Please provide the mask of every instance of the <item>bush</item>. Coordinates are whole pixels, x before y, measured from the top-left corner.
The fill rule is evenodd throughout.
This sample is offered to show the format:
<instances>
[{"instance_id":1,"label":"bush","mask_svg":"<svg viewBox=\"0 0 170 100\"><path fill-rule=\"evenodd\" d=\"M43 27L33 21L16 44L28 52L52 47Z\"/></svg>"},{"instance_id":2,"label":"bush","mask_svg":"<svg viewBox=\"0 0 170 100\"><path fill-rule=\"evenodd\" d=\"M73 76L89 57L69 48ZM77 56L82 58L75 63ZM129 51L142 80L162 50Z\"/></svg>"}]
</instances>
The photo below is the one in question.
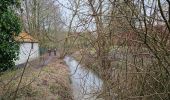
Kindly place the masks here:
<instances>
[{"instance_id":1,"label":"bush","mask_svg":"<svg viewBox=\"0 0 170 100\"><path fill-rule=\"evenodd\" d=\"M19 1L7 0L1 0L0 3L1 4L0 7L0 37L0 72L2 72L8 69L13 68L13 67L15 64L14 62L17 58L18 53L19 49L18 43L15 41L14 37L18 35L21 29L20 25L20 21L13 8L19 5Z\"/></svg>"}]
</instances>

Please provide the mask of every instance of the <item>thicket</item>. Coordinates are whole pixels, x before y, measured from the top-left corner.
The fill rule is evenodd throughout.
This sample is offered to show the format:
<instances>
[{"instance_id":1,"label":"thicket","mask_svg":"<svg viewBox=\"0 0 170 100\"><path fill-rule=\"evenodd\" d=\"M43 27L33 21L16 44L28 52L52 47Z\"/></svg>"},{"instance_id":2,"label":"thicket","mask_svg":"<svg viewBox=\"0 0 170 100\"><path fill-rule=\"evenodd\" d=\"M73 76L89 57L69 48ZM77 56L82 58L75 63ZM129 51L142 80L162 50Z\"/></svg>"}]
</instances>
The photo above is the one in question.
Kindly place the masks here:
<instances>
[{"instance_id":1,"label":"thicket","mask_svg":"<svg viewBox=\"0 0 170 100\"><path fill-rule=\"evenodd\" d=\"M69 41L77 41L74 43L76 48L79 48L82 55L82 61L85 65L94 70L102 78L104 83L103 87L103 91L102 95L104 99L109 100L116 98L119 100L133 99L136 100L170 100L170 79L169 75L170 71L169 64L170 66L170 55L169 51L170 41L169 35L170 29L170 14L169 8L170 4L169 0L128 0L105 0L107 1L100 0L92 1L94 0L89 0L86 2L79 0L77 2L73 0L70 10L72 7L73 14L71 22L77 21L75 22L79 24L71 24L70 30L75 32L80 31L78 35L69 34L69 37L74 36ZM84 10L79 9L88 9L88 11Z\"/></svg>"},{"instance_id":2,"label":"thicket","mask_svg":"<svg viewBox=\"0 0 170 100\"><path fill-rule=\"evenodd\" d=\"M0 72L2 72L8 69L13 68L15 64L14 62L17 58L19 48L18 44L15 40L14 38L18 35L21 29L20 22L20 20L17 14L16 13L15 8L19 7L19 0L1 0L0 3Z\"/></svg>"}]
</instances>

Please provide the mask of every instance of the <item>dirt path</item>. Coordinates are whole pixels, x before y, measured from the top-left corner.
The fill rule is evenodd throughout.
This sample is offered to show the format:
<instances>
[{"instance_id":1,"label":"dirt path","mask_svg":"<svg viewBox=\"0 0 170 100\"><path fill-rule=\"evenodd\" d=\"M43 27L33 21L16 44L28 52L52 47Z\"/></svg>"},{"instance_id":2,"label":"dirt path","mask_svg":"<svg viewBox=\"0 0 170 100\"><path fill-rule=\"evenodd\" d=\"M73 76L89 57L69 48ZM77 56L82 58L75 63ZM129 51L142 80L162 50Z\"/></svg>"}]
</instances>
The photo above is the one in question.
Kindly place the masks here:
<instances>
[{"instance_id":1,"label":"dirt path","mask_svg":"<svg viewBox=\"0 0 170 100\"><path fill-rule=\"evenodd\" d=\"M53 61L51 60L56 58L56 56L52 55L53 56L48 56L46 53L43 58L40 58L41 61L40 61L39 65L34 66L37 68L40 68L47 65L51 62Z\"/></svg>"},{"instance_id":2,"label":"dirt path","mask_svg":"<svg viewBox=\"0 0 170 100\"><path fill-rule=\"evenodd\" d=\"M28 62L28 66L29 65L33 67L38 68L45 66L50 63L52 59L56 57L57 56L51 55L50 57L47 53L41 56L37 59L35 59L31 61ZM23 68L24 67L26 63L24 63L22 64L16 65L16 67L21 68Z\"/></svg>"}]
</instances>

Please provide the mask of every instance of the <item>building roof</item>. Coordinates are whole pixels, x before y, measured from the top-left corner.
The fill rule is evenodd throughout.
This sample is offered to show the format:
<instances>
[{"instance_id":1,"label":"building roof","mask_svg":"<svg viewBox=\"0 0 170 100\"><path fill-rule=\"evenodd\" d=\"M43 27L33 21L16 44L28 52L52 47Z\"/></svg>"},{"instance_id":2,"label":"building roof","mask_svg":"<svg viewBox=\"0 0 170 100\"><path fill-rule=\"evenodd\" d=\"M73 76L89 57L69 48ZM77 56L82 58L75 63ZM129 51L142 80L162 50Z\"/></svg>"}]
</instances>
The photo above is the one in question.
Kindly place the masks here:
<instances>
[{"instance_id":1,"label":"building roof","mask_svg":"<svg viewBox=\"0 0 170 100\"><path fill-rule=\"evenodd\" d=\"M15 39L16 41L21 42L38 42L38 40L34 39L32 36L25 32L21 32Z\"/></svg>"}]
</instances>

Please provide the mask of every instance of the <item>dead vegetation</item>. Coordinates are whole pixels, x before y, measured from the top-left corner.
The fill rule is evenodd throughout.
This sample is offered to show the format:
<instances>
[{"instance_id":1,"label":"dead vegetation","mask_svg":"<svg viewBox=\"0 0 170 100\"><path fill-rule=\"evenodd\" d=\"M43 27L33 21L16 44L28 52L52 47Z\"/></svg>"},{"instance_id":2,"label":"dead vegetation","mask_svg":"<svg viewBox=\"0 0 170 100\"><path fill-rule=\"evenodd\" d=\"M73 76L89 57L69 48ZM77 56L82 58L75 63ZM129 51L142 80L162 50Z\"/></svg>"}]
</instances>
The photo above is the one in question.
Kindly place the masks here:
<instances>
[{"instance_id":1,"label":"dead vegetation","mask_svg":"<svg viewBox=\"0 0 170 100\"><path fill-rule=\"evenodd\" d=\"M69 77L69 73L68 69L65 65L62 60L55 58L54 58L52 62L49 64L41 68L34 68L30 66L27 66L26 71L24 74L21 84L18 91L16 99L19 100L62 100L72 100L72 96L71 91ZM16 90L17 85L19 81L20 76L22 69L23 68L12 71L6 72L2 75L1 76L1 81L0 96L2 100L7 100L12 99Z\"/></svg>"},{"instance_id":2,"label":"dead vegetation","mask_svg":"<svg viewBox=\"0 0 170 100\"><path fill-rule=\"evenodd\" d=\"M79 0L67 0L73 5L69 6L73 13L73 19L79 24L72 24L72 27L70 26L72 33L76 33L76 31L80 31L80 34L77 35L70 38L71 43L68 44L75 44L70 49L74 48L78 48L80 52L77 56L81 61L84 65L93 70L102 78L104 83L103 88L103 93L102 95L105 100L111 100L115 98L119 100L130 100L128 99L137 100L170 100L170 79L169 75L170 71L169 64L170 66L170 54L169 50L170 40L169 36L170 28L170 12L169 8L170 4L169 0L103 0L89 0L85 1ZM87 9L84 11L79 9L85 8ZM71 20L70 22L75 22Z\"/></svg>"}]
</instances>

